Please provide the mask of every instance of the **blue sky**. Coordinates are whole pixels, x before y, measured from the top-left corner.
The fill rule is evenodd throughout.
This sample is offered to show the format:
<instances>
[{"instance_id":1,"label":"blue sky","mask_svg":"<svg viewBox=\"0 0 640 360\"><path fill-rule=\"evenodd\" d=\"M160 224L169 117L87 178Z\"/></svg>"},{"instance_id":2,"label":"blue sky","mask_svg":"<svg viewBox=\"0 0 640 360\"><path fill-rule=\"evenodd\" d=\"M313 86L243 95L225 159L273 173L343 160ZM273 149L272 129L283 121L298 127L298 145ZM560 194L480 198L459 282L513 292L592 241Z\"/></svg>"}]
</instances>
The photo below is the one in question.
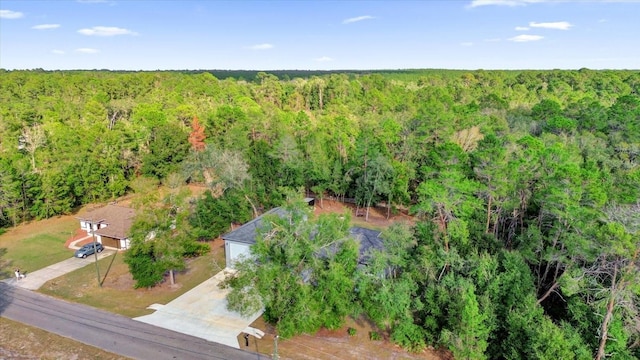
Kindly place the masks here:
<instances>
[{"instance_id":1,"label":"blue sky","mask_svg":"<svg viewBox=\"0 0 640 360\"><path fill-rule=\"evenodd\" d=\"M260 70L301 69L307 70L436 68L454 69L640 69L640 0L498 0L346 1L215 1L89 0L21 1L1 0L0 5L0 68L61 70L76 69L149 70L245 69Z\"/></svg>"}]
</instances>

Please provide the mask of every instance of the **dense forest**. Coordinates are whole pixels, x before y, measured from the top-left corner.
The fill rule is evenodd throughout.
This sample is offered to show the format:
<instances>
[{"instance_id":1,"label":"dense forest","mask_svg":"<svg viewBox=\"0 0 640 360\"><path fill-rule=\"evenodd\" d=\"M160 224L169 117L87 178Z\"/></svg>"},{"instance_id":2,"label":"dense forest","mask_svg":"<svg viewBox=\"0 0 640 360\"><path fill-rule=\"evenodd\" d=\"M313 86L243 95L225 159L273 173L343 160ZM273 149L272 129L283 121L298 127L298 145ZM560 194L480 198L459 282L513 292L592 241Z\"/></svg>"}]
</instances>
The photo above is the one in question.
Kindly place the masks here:
<instances>
[{"instance_id":1,"label":"dense forest","mask_svg":"<svg viewBox=\"0 0 640 360\"><path fill-rule=\"evenodd\" d=\"M172 188L187 182L207 183L211 189L178 220L191 230L180 237L213 238L226 230L229 222L242 222L261 212L282 204L290 193L304 189L319 197L352 198L365 214L370 205L385 204L391 212L406 208L419 220L414 227L395 226L382 233L388 250L374 255L371 267L355 267L353 245L346 242L322 260L309 260L310 245L286 252L283 247L292 236L284 230L281 241L260 245L256 254L282 254L271 274L307 261L317 278L303 286L298 281L282 282L261 291L295 292L284 309L275 307L283 301L262 296L268 318L286 335L338 325L347 314L363 313L394 341L413 350L429 345L447 347L459 359L631 359L640 357L640 258L640 166L640 71L598 71L583 69L575 71L462 71L428 70L361 72L206 72L0 71L0 227L72 212L82 204L106 201L160 182ZM147 219L175 216L164 224L164 229L176 230L175 210L187 202L178 190L166 200L177 206L152 208ZM340 218L319 219L316 225L337 237L345 231Z\"/></svg>"}]
</instances>

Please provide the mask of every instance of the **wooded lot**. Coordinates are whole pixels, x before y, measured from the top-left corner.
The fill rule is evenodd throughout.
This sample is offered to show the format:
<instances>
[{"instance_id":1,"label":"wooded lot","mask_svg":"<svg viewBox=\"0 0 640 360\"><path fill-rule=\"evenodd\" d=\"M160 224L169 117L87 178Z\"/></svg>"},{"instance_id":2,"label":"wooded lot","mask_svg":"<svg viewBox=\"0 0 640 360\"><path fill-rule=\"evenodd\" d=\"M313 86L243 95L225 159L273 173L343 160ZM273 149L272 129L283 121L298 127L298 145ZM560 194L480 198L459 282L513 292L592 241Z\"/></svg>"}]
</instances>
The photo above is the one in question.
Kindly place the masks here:
<instances>
[{"instance_id":1,"label":"wooded lot","mask_svg":"<svg viewBox=\"0 0 640 360\"><path fill-rule=\"evenodd\" d=\"M138 253L152 253L160 248L168 270L181 268L180 256L197 254L202 250L189 241L213 238L228 230L230 222L241 223L286 201L287 194L303 189L316 195L318 207L323 197L354 199L364 219L372 205L385 204L391 212L407 208L418 220L415 226L394 226L382 232L386 250L375 254L368 267L355 267L353 244L344 243L334 257L311 260L303 243L276 257L273 246L301 239L299 234L280 232L278 243L263 243L256 253L277 260L267 273L255 272L268 281L286 275L278 286L256 289L274 292L271 300L262 296L269 320L280 326L284 335L340 326L345 315L364 314L397 343L407 348L446 347L459 359L631 359L640 357L640 71L571 71L464 71L430 70L317 73L212 72L0 71L0 228L71 212L81 205L115 199L131 191L162 183L172 190L161 205L148 206L144 221L163 224L154 247L138 245ZM177 189L184 183L206 184L210 190L193 203ZM319 219L331 234L343 236L342 218ZM314 281L297 281L307 265L318 275ZM139 222L133 240L146 238L149 229ZM177 229L182 248L178 255L167 243L175 239Z\"/></svg>"}]
</instances>

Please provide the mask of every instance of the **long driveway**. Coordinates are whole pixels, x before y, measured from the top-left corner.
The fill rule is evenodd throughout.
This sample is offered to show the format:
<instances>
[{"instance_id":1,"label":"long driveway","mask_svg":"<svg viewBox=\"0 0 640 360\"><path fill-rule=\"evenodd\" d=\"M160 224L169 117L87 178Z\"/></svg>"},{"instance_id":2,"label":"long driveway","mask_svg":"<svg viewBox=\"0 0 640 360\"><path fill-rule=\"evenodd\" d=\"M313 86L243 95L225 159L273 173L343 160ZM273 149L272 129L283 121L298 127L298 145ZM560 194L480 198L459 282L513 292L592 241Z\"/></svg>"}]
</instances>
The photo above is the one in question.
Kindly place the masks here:
<instances>
[{"instance_id":1,"label":"long driveway","mask_svg":"<svg viewBox=\"0 0 640 360\"><path fill-rule=\"evenodd\" d=\"M226 296L230 290L218 287L220 283L224 280L228 269L226 269L165 305L155 304L150 307L157 311L149 315L133 318L142 322L202 338L207 340L237 348L241 348L238 343L237 336L244 332L260 338L264 335L262 331L249 326L261 315L261 310L249 316L245 317L238 313L227 310L227 303Z\"/></svg>"},{"instance_id":2,"label":"long driveway","mask_svg":"<svg viewBox=\"0 0 640 360\"><path fill-rule=\"evenodd\" d=\"M258 354L239 350L231 347L154 326L122 316L79 304L71 303L0 282L0 316L49 331L120 355L136 359L151 359L155 360L174 359L269 359Z\"/></svg>"},{"instance_id":3,"label":"long driveway","mask_svg":"<svg viewBox=\"0 0 640 360\"><path fill-rule=\"evenodd\" d=\"M36 271L26 273L26 278L17 281L14 279L7 280L19 287L31 290L37 290L48 281L56 278L83 267L91 265L95 262L95 256L100 260L115 254L115 250L106 250L96 255L91 255L85 259L72 257L66 260L51 265Z\"/></svg>"}]
</instances>

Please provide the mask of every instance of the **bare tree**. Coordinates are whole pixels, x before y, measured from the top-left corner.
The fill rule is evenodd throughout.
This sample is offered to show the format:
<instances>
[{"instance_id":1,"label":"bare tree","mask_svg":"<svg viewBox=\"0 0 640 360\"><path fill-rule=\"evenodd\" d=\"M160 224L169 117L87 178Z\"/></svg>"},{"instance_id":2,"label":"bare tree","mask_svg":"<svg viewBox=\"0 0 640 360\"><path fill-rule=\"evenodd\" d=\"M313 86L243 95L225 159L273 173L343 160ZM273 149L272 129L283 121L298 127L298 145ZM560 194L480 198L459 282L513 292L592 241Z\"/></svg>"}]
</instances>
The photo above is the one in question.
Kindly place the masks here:
<instances>
[{"instance_id":1,"label":"bare tree","mask_svg":"<svg viewBox=\"0 0 640 360\"><path fill-rule=\"evenodd\" d=\"M203 151L196 152L192 152L185 165L185 172L188 177L202 177L209 188L223 192L227 189L241 186L245 181L249 179L248 165L239 153L227 150L222 150L208 144Z\"/></svg>"},{"instance_id":2,"label":"bare tree","mask_svg":"<svg viewBox=\"0 0 640 360\"><path fill-rule=\"evenodd\" d=\"M32 168L34 172L38 172L35 161L35 152L45 144L46 140L46 135L44 130L40 124L36 124L32 126L24 128L22 134L22 138L24 141L25 150L31 155L31 162Z\"/></svg>"},{"instance_id":3,"label":"bare tree","mask_svg":"<svg viewBox=\"0 0 640 360\"><path fill-rule=\"evenodd\" d=\"M614 315L619 314L624 322L624 326L637 342L640 335L639 318L640 309L638 299L638 291L637 282L640 277L640 242L637 235L640 222L639 206L618 206L605 208L605 222L599 230L596 240L600 248L600 254L594 261L586 262L580 270L573 271L573 275L565 275L563 281L564 285L562 289L565 295L570 295L577 292L583 293L586 301L601 313L602 319L598 332L599 343L594 360L603 360L606 356L606 344L610 340L609 331Z\"/></svg>"},{"instance_id":4,"label":"bare tree","mask_svg":"<svg viewBox=\"0 0 640 360\"><path fill-rule=\"evenodd\" d=\"M474 150L477 148L478 142L484 138L484 135L480 132L480 128L477 126L473 126L473 127L456 132L452 137L452 141L460 146L465 152L469 152Z\"/></svg>"}]
</instances>

